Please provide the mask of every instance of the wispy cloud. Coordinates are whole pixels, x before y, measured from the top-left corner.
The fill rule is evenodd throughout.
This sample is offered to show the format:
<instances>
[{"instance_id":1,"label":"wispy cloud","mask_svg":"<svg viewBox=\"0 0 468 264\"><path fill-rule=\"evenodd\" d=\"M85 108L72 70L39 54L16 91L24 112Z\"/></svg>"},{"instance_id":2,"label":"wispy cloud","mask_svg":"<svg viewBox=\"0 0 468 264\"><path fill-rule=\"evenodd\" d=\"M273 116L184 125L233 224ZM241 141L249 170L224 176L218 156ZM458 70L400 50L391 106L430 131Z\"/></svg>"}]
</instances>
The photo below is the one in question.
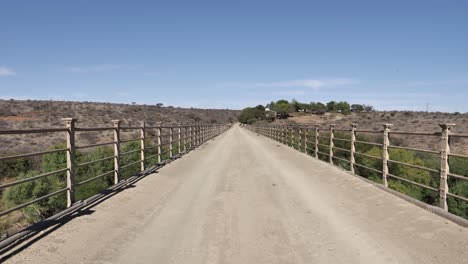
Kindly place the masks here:
<instances>
[{"instance_id":1,"label":"wispy cloud","mask_svg":"<svg viewBox=\"0 0 468 264\"><path fill-rule=\"evenodd\" d=\"M0 66L0 77L16 76L16 72L12 69L4 66Z\"/></svg>"},{"instance_id":2,"label":"wispy cloud","mask_svg":"<svg viewBox=\"0 0 468 264\"><path fill-rule=\"evenodd\" d=\"M312 79L294 80L279 82L256 83L255 86L260 87L271 87L292 88L302 87L305 88L317 88L337 86L348 85L356 82L352 79L340 78L338 79Z\"/></svg>"},{"instance_id":3,"label":"wispy cloud","mask_svg":"<svg viewBox=\"0 0 468 264\"><path fill-rule=\"evenodd\" d=\"M123 65L119 64L100 64L102 65L87 66L81 67L83 66L75 66L66 68L66 71L76 73L94 73L107 72L117 70L123 68Z\"/></svg>"},{"instance_id":4,"label":"wispy cloud","mask_svg":"<svg viewBox=\"0 0 468 264\"><path fill-rule=\"evenodd\" d=\"M151 72L147 71L149 72L144 72L143 75L145 76L149 76L149 77L153 76L157 76L160 74L153 72Z\"/></svg>"},{"instance_id":5,"label":"wispy cloud","mask_svg":"<svg viewBox=\"0 0 468 264\"><path fill-rule=\"evenodd\" d=\"M352 79L346 78L337 78L333 79L303 79L291 80L275 82L269 82L247 83L242 83L232 82L223 84L224 86L233 87L252 86L256 87L279 88L309 88L316 89L326 87L344 86L356 83L357 81Z\"/></svg>"}]
</instances>

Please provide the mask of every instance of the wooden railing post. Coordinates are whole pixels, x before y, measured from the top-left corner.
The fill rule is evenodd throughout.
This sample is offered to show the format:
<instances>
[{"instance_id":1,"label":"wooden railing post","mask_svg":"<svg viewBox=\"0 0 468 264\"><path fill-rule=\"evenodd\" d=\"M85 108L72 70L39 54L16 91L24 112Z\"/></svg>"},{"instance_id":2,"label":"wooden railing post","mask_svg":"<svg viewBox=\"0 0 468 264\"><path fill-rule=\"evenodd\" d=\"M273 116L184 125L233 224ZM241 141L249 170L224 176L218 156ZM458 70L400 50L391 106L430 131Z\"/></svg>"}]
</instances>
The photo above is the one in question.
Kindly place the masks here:
<instances>
[{"instance_id":1,"label":"wooden railing post","mask_svg":"<svg viewBox=\"0 0 468 264\"><path fill-rule=\"evenodd\" d=\"M75 200L75 167L76 163L75 156L75 124L78 119L72 118L64 118L61 120L65 121L66 128L68 129L66 136L67 146L66 159L67 157L67 176L66 180L67 186L67 208L74 204Z\"/></svg>"},{"instance_id":2,"label":"wooden railing post","mask_svg":"<svg viewBox=\"0 0 468 264\"><path fill-rule=\"evenodd\" d=\"M281 133L280 137L280 141L283 145L284 143L284 126L281 125L280 128Z\"/></svg>"},{"instance_id":3,"label":"wooden railing post","mask_svg":"<svg viewBox=\"0 0 468 264\"><path fill-rule=\"evenodd\" d=\"M141 132L141 142L140 146L141 148L140 154L141 152L141 171L144 171L145 169L145 152L146 148L145 141L146 138L145 133L146 135L145 130L146 126L145 122L142 123Z\"/></svg>"},{"instance_id":4,"label":"wooden railing post","mask_svg":"<svg viewBox=\"0 0 468 264\"><path fill-rule=\"evenodd\" d=\"M194 126L190 125L189 126L189 136L190 140L189 145L189 149L191 149L193 145L193 140L192 127Z\"/></svg>"},{"instance_id":5,"label":"wooden railing post","mask_svg":"<svg viewBox=\"0 0 468 264\"><path fill-rule=\"evenodd\" d=\"M310 127L306 126L305 131L304 147L304 151L307 155L308 153L309 137L309 128Z\"/></svg>"},{"instance_id":6,"label":"wooden railing post","mask_svg":"<svg viewBox=\"0 0 468 264\"><path fill-rule=\"evenodd\" d=\"M385 187L389 187L388 186L387 174L389 173L388 163L389 157L390 159L389 154L388 147L390 143L389 140L389 135L392 124L384 124L383 139L382 158L383 162L382 173L382 178L383 184Z\"/></svg>"},{"instance_id":7,"label":"wooden railing post","mask_svg":"<svg viewBox=\"0 0 468 264\"><path fill-rule=\"evenodd\" d=\"M201 125L200 128L200 145L203 144L204 140L204 125Z\"/></svg>"},{"instance_id":8,"label":"wooden railing post","mask_svg":"<svg viewBox=\"0 0 468 264\"><path fill-rule=\"evenodd\" d=\"M169 156L170 158L173 157L173 124L170 125L169 134Z\"/></svg>"},{"instance_id":9,"label":"wooden railing post","mask_svg":"<svg viewBox=\"0 0 468 264\"><path fill-rule=\"evenodd\" d=\"M330 136L329 149L329 161L332 165L333 163L334 150L333 152L334 145L334 140L333 142L334 136L334 132L335 124L331 124L330 127L329 132Z\"/></svg>"},{"instance_id":10,"label":"wooden railing post","mask_svg":"<svg viewBox=\"0 0 468 264\"><path fill-rule=\"evenodd\" d=\"M295 127L291 126L291 147L295 148L294 145L294 128Z\"/></svg>"},{"instance_id":11,"label":"wooden railing post","mask_svg":"<svg viewBox=\"0 0 468 264\"><path fill-rule=\"evenodd\" d=\"M120 120L112 120L114 127L114 184L115 184L119 183L120 175Z\"/></svg>"},{"instance_id":12,"label":"wooden railing post","mask_svg":"<svg viewBox=\"0 0 468 264\"><path fill-rule=\"evenodd\" d=\"M283 144L288 145L288 133L287 126L284 126L283 124Z\"/></svg>"},{"instance_id":13,"label":"wooden railing post","mask_svg":"<svg viewBox=\"0 0 468 264\"><path fill-rule=\"evenodd\" d=\"M162 153L161 155L162 149L162 143L161 139L162 133L162 127L161 129L162 123L160 122L158 123L157 134L157 144L158 158L158 163L161 163Z\"/></svg>"},{"instance_id":14,"label":"wooden railing post","mask_svg":"<svg viewBox=\"0 0 468 264\"><path fill-rule=\"evenodd\" d=\"M300 125L298 128L298 151L301 152L303 138L302 140L302 128Z\"/></svg>"},{"instance_id":15,"label":"wooden railing post","mask_svg":"<svg viewBox=\"0 0 468 264\"><path fill-rule=\"evenodd\" d=\"M315 147L314 152L315 158L319 159L318 158L318 150L319 144L318 146L319 142L319 125L316 125L315 128Z\"/></svg>"},{"instance_id":16,"label":"wooden railing post","mask_svg":"<svg viewBox=\"0 0 468 264\"><path fill-rule=\"evenodd\" d=\"M356 132L357 124L353 123L351 125L351 133L350 152L350 169L351 173L355 173L355 155L356 147L355 149L356 137Z\"/></svg>"},{"instance_id":17,"label":"wooden railing post","mask_svg":"<svg viewBox=\"0 0 468 264\"><path fill-rule=\"evenodd\" d=\"M187 150L187 125L184 125L183 130L184 131L183 136L183 151L186 152Z\"/></svg>"},{"instance_id":18,"label":"wooden railing post","mask_svg":"<svg viewBox=\"0 0 468 264\"><path fill-rule=\"evenodd\" d=\"M450 133L452 129L455 124L446 123L448 124L438 124L442 129L441 145L440 156L440 179L439 194L440 206L443 210L448 211L447 196L449 189L448 182L447 184L448 175L450 171L449 165L450 143Z\"/></svg>"},{"instance_id":19,"label":"wooden railing post","mask_svg":"<svg viewBox=\"0 0 468 264\"><path fill-rule=\"evenodd\" d=\"M276 135L276 140L277 142L281 142L280 139L280 128L277 124L275 127Z\"/></svg>"},{"instance_id":20,"label":"wooden railing post","mask_svg":"<svg viewBox=\"0 0 468 264\"><path fill-rule=\"evenodd\" d=\"M178 154L181 153L181 126L179 123L177 128L178 132Z\"/></svg>"},{"instance_id":21,"label":"wooden railing post","mask_svg":"<svg viewBox=\"0 0 468 264\"><path fill-rule=\"evenodd\" d=\"M206 131L205 127L206 129L205 125L202 125L201 130L201 136L202 140L201 144L203 144L205 141L205 133Z\"/></svg>"}]
</instances>

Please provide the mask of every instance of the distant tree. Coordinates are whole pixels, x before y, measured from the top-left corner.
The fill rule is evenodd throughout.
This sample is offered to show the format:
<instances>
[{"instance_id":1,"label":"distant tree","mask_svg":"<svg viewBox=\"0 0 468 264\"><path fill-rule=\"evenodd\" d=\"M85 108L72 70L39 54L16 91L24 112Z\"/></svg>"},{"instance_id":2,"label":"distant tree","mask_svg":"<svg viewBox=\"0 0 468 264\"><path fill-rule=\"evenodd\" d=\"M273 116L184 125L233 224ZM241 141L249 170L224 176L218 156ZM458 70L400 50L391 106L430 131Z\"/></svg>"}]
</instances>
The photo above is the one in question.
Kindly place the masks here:
<instances>
[{"instance_id":1,"label":"distant tree","mask_svg":"<svg viewBox=\"0 0 468 264\"><path fill-rule=\"evenodd\" d=\"M291 112L298 112L301 108L301 103L296 100L297 99L292 99L291 103L290 104L290 108Z\"/></svg>"},{"instance_id":2,"label":"distant tree","mask_svg":"<svg viewBox=\"0 0 468 264\"><path fill-rule=\"evenodd\" d=\"M358 104L352 104L351 107L351 111L354 112L363 112L365 110L364 105Z\"/></svg>"},{"instance_id":3,"label":"distant tree","mask_svg":"<svg viewBox=\"0 0 468 264\"><path fill-rule=\"evenodd\" d=\"M265 107L262 105L257 105L255 108L260 111L265 111Z\"/></svg>"},{"instance_id":4,"label":"distant tree","mask_svg":"<svg viewBox=\"0 0 468 264\"><path fill-rule=\"evenodd\" d=\"M326 106L327 108L326 107L327 112L334 112L338 109L336 109L336 104L338 104L334 101L329 101L331 102L328 102Z\"/></svg>"},{"instance_id":5,"label":"distant tree","mask_svg":"<svg viewBox=\"0 0 468 264\"><path fill-rule=\"evenodd\" d=\"M290 106L288 101L284 100L278 100L275 104L275 106L273 110L277 112L277 117L281 119L284 119L288 117L289 115L288 116Z\"/></svg>"},{"instance_id":6,"label":"distant tree","mask_svg":"<svg viewBox=\"0 0 468 264\"><path fill-rule=\"evenodd\" d=\"M130 104L135 105L136 105L136 102L133 102Z\"/></svg>"},{"instance_id":7,"label":"distant tree","mask_svg":"<svg viewBox=\"0 0 468 264\"><path fill-rule=\"evenodd\" d=\"M373 106L368 105L364 105L364 108L366 112L374 112L375 111Z\"/></svg>"},{"instance_id":8,"label":"distant tree","mask_svg":"<svg viewBox=\"0 0 468 264\"><path fill-rule=\"evenodd\" d=\"M346 101L342 101L336 104L336 110L344 114L349 114L351 110L349 103L346 102Z\"/></svg>"},{"instance_id":9,"label":"distant tree","mask_svg":"<svg viewBox=\"0 0 468 264\"><path fill-rule=\"evenodd\" d=\"M263 120L266 118L265 114L265 110L264 106L260 105L259 105L255 107L250 107L244 108L238 118L239 122L247 124L251 124L259 120Z\"/></svg>"},{"instance_id":10,"label":"distant tree","mask_svg":"<svg viewBox=\"0 0 468 264\"><path fill-rule=\"evenodd\" d=\"M275 107L276 103L273 101L272 101L266 105L266 108L268 108L272 110L276 108Z\"/></svg>"},{"instance_id":11,"label":"distant tree","mask_svg":"<svg viewBox=\"0 0 468 264\"><path fill-rule=\"evenodd\" d=\"M156 106L159 107L163 107L163 103L157 103Z\"/></svg>"},{"instance_id":12,"label":"distant tree","mask_svg":"<svg viewBox=\"0 0 468 264\"><path fill-rule=\"evenodd\" d=\"M281 99L277 101L276 104L288 104L289 106L289 102L288 101L284 99Z\"/></svg>"},{"instance_id":13,"label":"distant tree","mask_svg":"<svg viewBox=\"0 0 468 264\"><path fill-rule=\"evenodd\" d=\"M327 109L326 105L320 102L314 103L316 102L312 102L309 104L309 108L312 113L317 114L321 114L325 113Z\"/></svg>"}]
</instances>

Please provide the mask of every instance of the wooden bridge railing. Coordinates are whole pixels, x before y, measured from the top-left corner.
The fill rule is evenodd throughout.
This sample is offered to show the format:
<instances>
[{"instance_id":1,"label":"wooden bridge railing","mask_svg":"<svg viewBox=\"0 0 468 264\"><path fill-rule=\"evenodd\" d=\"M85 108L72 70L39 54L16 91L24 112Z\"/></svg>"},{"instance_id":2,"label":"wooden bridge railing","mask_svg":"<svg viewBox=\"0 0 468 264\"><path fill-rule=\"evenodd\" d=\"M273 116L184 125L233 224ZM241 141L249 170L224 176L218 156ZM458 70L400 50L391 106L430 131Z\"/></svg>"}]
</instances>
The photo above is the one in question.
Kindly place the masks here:
<instances>
[{"instance_id":1,"label":"wooden bridge railing","mask_svg":"<svg viewBox=\"0 0 468 264\"><path fill-rule=\"evenodd\" d=\"M435 201L442 210L449 211L449 207L447 201L449 197L457 200L462 203L468 203L468 185L464 183L461 188L465 187L464 191L452 192L449 187L450 180L460 180L468 183L468 176L450 172L451 158L459 158L468 159L468 155L451 152L451 140L457 138L468 139L468 135L452 133L452 129L456 124L440 124L441 131L436 133L395 131L391 130L392 124L384 124L382 130L371 130L357 129L357 124L352 124L349 129L338 129L332 124L325 128L317 126L265 125L259 125L247 126L250 130L319 159L325 160L333 165L349 164L345 167L354 175L358 168L382 175L380 183L388 189L388 179L391 178L437 193ZM422 153L437 156L439 164L438 168L430 168L424 165L400 161L391 157L392 150L398 149L418 153ZM438 186L430 186L423 181L419 182L404 176L392 174L390 170L391 164L405 166L413 169L425 171L433 175L439 175ZM440 149L434 150L403 146L397 144L391 145L390 136L408 136L431 137L436 144L440 144ZM357 157L381 161L381 168L374 168L368 165L357 162ZM357 151L357 146L365 145L379 149L379 154L371 154ZM359 138L361 134L373 135L374 141ZM460 208L468 208L468 204L466 204ZM345 153L345 155L337 155L337 153Z\"/></svg>"},{"instance_id":2,"label":"wooden bridge railing","mask_svg":"<svg viewBox=\"0 0 468 264\"><path fill-rule=\"evenodd\" d=\"M148 161L152 160L156 162L157 167L168 160L173 159L197 147L228 129L230 125L208 124L164 124L160 123L154 126L149 126L143 122L141 126L122 126L120 120L112 120L114 126L104 127L76 127L77 118L64 118L65 128L31 129L0 130L0 135L15 135L57 133L63 133L66 141L66 147L38 152L5 156L0 157L0 161L28 158L56 153L66 153L66 166L63 168L33 176L0 184L0 193L8 188L54 175L66 173L66 186L60 189L7 209L0 213L1 217L30 205L66 192L67 207L71 207L76 201L75 188L86 183L108 176L113 175L113 184L118 184L122 179L123 170L140 163L140 172L147 170ZM113 160L114 165L112 170L97 175L93 175L82 181L77 181L75 175L77 168L84 167L107 160ZM103 146L113 146L113 155L80 163L76 159L77 150L89 149ZM80 133L101 132L111 132L113 139L104 140L104 142L85 145L77 145L76 135ZM139 149L122 152L122 145L131 142L139 142ZM133 153L139 153L140 159L123 165L122 158ZM129 138L128 132L140 135L135 138ZM1 175L11 177L15 175Z\"/></svg>"}]
</instances>

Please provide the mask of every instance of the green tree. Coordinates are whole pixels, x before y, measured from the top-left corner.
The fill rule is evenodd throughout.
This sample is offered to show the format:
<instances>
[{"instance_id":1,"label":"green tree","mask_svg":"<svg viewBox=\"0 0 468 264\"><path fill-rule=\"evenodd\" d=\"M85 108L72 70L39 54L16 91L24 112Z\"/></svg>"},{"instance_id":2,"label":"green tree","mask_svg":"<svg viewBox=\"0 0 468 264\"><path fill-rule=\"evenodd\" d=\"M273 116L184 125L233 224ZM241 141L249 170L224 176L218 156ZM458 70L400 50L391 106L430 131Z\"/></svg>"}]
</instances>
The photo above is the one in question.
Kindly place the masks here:
<instances>
[{"instance_id":1,"label":"green tree","mask_svg":"<svg viewBox=\"0 0 468 264\"><path fill-rule=\"evenodd\" d=\"M351 109L349 103L346 102L346 101L342 101L336 104L336 110L344 114L349 114Z\"/></svg>"},{"instance_id":2,"label":"green tree","mask_svg":"<svg viewBox=\"0 0 468 264\"><path fill-rule=\"evenodd\" d=\"M326 106L327 108L327 112L335 112L336 110L336 104L338 104L334 101L329 101L331 102L328 102Z\"/></svg>"},{"instance_id":3,"label":"green tree","mask_svg":"<svg viewBox=\"0 0 468 264\"><path fill-rule=\"evenodd\" d=\"M358 104L352 104L351 106L351 110L354 112L363 112L365 108L364 109L364 105Z\"/></svg>"}]
</instances>

